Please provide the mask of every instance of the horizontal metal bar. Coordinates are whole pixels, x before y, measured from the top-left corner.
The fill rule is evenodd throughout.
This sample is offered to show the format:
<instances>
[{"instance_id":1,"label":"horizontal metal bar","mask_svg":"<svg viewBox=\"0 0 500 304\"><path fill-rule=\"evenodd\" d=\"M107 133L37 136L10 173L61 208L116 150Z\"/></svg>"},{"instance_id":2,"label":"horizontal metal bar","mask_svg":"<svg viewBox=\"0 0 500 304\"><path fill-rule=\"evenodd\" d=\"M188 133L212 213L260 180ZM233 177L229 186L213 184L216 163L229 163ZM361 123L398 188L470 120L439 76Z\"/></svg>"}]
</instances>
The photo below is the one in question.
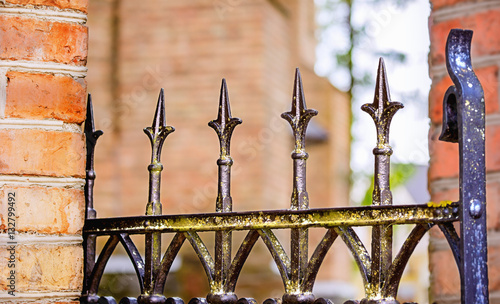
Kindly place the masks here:
<instances>
[{"instance_id":1,"label":"horizontal metal bar","mask_svg":"<svg viewBox=\"0 0 500 304\"><path fill-rule=\"evenodd\" d=\"M300 211L281 210L199 214L146 216L96 219L87 219L84 228L84 234L106 235L119 233L138 234L149 232L217 231L226 230L282 229L287 228L325 227L346 226L368 226L386 224L397 224L438 223L458 221L458 204L454 203L444 206L420 205L374 206L346 208L334 208L299 210Z\"/></svg>"}]
</instances>

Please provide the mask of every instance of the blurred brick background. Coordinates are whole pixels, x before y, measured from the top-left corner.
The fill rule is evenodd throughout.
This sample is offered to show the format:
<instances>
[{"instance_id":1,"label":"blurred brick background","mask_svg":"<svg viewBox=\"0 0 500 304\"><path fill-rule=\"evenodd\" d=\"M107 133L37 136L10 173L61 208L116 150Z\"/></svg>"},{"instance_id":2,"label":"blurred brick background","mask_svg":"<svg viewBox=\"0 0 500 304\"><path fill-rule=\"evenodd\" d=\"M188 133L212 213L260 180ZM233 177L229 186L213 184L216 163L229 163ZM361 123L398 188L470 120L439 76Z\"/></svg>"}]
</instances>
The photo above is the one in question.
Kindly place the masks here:
<instances>
[{"instance_id":1,"label":"blurred brick background","mask_svg":"<svg viewBox=\"0 0 500 304\"><path fill-rule=\"evenodd\" d=\"M215 211L219 149L217 135L206 123L217 118L221 79L226 77L233 116L243 119L243 124L236 127L232 139L231 154L233 158L231 190L234 211L289 208L291 195L293 138L289 124L279 116L291 107L295 67L300 67L308 107L320 110L308 129L308 188L311 207L345 206L349 204L350 105L345 94L334 88L327 79L318 77L313 70L315 59L315 4L311 0L273 1L264 0L184 1L133 1L91 0L89 6L89 63L88 86L93 98L96 127L106 132L96 147L96 166L95 207L99 217L141 215L145 212L148 189L148 166L150 162L150 144L142 129L151 125L160 87L165 89L167 123L177 130L167 138L163 150L162 201L164 214L211 212ZM261 300L271 296L281 297L283 289L279 274L273 273L271 256L260 240L242 272L237 291L238 296L253 296ZM173 291L187 299L206 295L206 279L198 274L204 272L190 246L186 244L183 248L183 266L175 275L181 288ZM338 254L330 253L318 280L348 282L351 272L350 258L340 241ZM311 244L317 245L324 232L316 230L311 236ZM288 251L286 230L279 235ZM321 292L334 293L344 292L340 286L336 291L329 288ZM237 234L236 247L243 235ZM205 241L211 243L211 236L206 234Z\"/></svg>"}]
</instances>

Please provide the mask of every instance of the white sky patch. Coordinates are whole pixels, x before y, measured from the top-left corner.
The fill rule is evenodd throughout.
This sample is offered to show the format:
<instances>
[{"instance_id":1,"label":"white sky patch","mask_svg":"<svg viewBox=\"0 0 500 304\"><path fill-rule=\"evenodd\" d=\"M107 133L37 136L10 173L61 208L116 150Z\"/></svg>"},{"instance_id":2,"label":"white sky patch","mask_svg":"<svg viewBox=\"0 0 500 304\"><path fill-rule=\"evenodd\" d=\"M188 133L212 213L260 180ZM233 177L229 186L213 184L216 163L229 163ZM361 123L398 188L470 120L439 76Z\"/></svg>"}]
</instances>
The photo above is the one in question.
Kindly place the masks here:
<instances>
[{"instance_id":1,"label":"white sky patch","mask_svg":"<svg viewBox=\"0 0 500 304\"><path fill-rule=\"evenodd\" d=\"M390 143L394 151L392 162L413 163L423 165L428 164L427 136L429 128L428 109L428 94L431 83L428 73L428 54L429 50L428 17L430 13L430 5L428 1L414 0L401 7L390 4L383 4L375 5L368 2L360 1L355 8L354 22L358 24L364 23L368 34L362 41L354 55L354 61L356 72L369 71L373 80L373 85L367 86L356 92L357 97L353 105L353 110L355 121L352 132L355 140L352 147L351 167L355 171L363 171L369 173L373 172L373 157L372 150L376 144L376 133L373 121L369 115L360 110L360 106L365 103L371 103L373 99L375 81L378 62L377 53L391 51L397 51L406 54L406 60L403 64L389 58L385 58L387 74L392 100L402 102L406 107L396 113L391 124ZM345 89L348 82L348 74L344 71L336 71L335 60L332 56L332 50L344 49L346 37L342 37L341 27L337 27L326 34L317 49L317 60L316 71L321 75L328 75L334 85ZM329 17L320 14L321 19Z\"/></svg>"}]
</instances>

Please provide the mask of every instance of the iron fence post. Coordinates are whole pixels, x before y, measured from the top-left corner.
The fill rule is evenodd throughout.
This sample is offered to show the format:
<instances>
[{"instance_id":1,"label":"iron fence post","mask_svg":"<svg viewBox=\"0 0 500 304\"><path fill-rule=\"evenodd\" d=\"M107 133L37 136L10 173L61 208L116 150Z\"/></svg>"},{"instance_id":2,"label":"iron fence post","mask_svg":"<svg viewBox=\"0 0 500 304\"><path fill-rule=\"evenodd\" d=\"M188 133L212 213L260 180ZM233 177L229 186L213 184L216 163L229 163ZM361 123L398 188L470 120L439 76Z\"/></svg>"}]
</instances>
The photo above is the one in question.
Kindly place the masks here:
<instances>
[{"instance_id":1,"label":"iron fence post","mask_svg":"<svg viewBox=\"0 0 500 304\"><path fill-rule=\"evenodd\" d=\"M96 131L94 121L92 99L90 94L88 94L87 105L87 113L85 123L84 131L86 139L86 181L84 189L85 195L85 203L86 207L85 212L85 219L92 219L96 218L96 210L94 209L93 198L94 181L96 177L96 174L94 170L94 158L95 146L99 137L104 133L100 130ZM90 284L91 274L95 265L96 251L96 235L89 235L83 237L84 259L84 268L83 293L85 297L84 301L88 303L97 303L99 297L95 294L92 295L88 293Z\"/></svg>"},{"instance_id":2,"label":"iron fence post","mask_svg":"<svg viewBox=\"0 0 500 304\"><path fill-rule=\"evenodd\" d=\"M313 116L317 115L318 111L311 109L307 109L300 72L297 67L295 76L292 105L291 111L283 113L281 117L289 122L293 132L295 141L295 147L291 156L293 160L293 190L291 200L291 210L305 210L309 208L309 199L306 187L306 161L309 155L305 150L306 131L308 123ZM291 229L291 253L290 280L293 285L290 289L293 290L294 294L284 294L283 299L284 303L305 302L311 302L315 300L312 294L305 294L301 287L302 280L304 279L307 268L308 258L308 230L303 228Z\"/></svg>"},{"instance_id":3,"label":"iron fence post","mask_svg":"<svg viewBox=\"0 0 500 304\"><path fill-rule=\"evenodd\" d=\"M447 126L443 126L444 133L441 139L454 142L458 141L459 146L460 162L459 182L460 186L460 252L461 300L463 304L468 303L485 304L489 302L488 293L487 246L486 203L485 150L485 112L484 93L482 87L473 70L470 56L472 36L472 31L454 29L449 34L446 47L446 63L448 72L454 84L447 92L444 102L444 110Z\"/></svg>"},{"instance_id":4,"label":"iron fence post","mask_svg":"<svg viewBox=\"0 0 500 304\"><path fill-rule=\"evenodd\" d=\"M230 140L235 127L242 122L239 118L232 118L231 113L228 92L225 78L223 78L220 92L218 118L209 122L209 126L215 130L219 138L220 150L220 156L217 161L218 169L218 193L216 203L216 212L232 212L232 199L230 193L231 166L233 165L233 160L230 155ZM215 252L214 279L216 286L216 292L212 292L207 296L207 300L211 303L235 303L238 299L234 293L225 289L226 283L231 262L231 256L232 236L231 231L217 231L215 234Z\"/></svg>"},{"instance_id":5,"label":"iron fence post","mask_svg":"<svg viewBox=\"0 0 500 304\"><path fill-rule=\"evenodd\" d=\"M164 93L163 89L161 89L153 122L151 127L144 128L144 130L151 142L152 152L151 163L148 167L149 175L149 191L148 202L146 208L146 215L151 216L162 215L162 206L160 198L161 174L163 167L160 161L162 148L164 141L169 134L176 130L172 127L166 125ZM167 299L162 295L158 295L154 294L154 283L161 261L161 232L145 233L145 258L144 281L144 293L138 299L140 304L163 303Z\"/></svg>"},{"instance_id":6,"label":"iron fence post","mask_svg":"<svg viewBox=\"0 0 500 304\"><path fill-rule=\"evenodd\" d=\"M392 194L390 190L390 157L393 152L389 142L390 124L394 114L404 106L400 103L391 101L384 61L380 58L377 77L374 100L372 104L366 104L362 106L362 110L368 113L373 119L376 127L377 135L377 146L372 150L375 157L374 182L374 188L372 196L372 204L376 206L381 205L392 205ZM392 225L377 225L372 227L372 262L369 285L367 289L368 293L367 295L368 299L386 297L386 295L382 294L382 289L388 270L392 263Z\"/></svg>"}]
</instances>

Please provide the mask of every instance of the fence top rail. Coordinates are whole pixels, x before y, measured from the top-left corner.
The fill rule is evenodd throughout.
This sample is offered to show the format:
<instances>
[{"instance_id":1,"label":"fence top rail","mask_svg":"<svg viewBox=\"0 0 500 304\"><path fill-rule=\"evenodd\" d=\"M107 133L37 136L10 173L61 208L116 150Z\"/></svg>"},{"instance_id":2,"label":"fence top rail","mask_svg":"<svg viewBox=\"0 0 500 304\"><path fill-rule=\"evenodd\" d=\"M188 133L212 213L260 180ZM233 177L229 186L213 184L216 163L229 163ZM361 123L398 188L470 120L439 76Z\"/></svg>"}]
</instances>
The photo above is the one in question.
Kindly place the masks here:
<instances>
[{"instance_id":1,"label":"fence top rail","mask_svg":"<svg viewBox=\"0 0 500 304\"><path fill-rule=\"evenodd\" d=\"M123 233L136 234L150 232L216 231L225 230L242 230L294 228L352 226L370 226L382 224L394 225L399 224L438 223L458 221L458 202L444 205L410 205L353 207L339 208L324 208L301 210L275 210L240 212L194 214L176 215L145 216L95 219L87 220L85 227L85 233L98 235L114 233Z\"/></svg>"}]
</instances>

